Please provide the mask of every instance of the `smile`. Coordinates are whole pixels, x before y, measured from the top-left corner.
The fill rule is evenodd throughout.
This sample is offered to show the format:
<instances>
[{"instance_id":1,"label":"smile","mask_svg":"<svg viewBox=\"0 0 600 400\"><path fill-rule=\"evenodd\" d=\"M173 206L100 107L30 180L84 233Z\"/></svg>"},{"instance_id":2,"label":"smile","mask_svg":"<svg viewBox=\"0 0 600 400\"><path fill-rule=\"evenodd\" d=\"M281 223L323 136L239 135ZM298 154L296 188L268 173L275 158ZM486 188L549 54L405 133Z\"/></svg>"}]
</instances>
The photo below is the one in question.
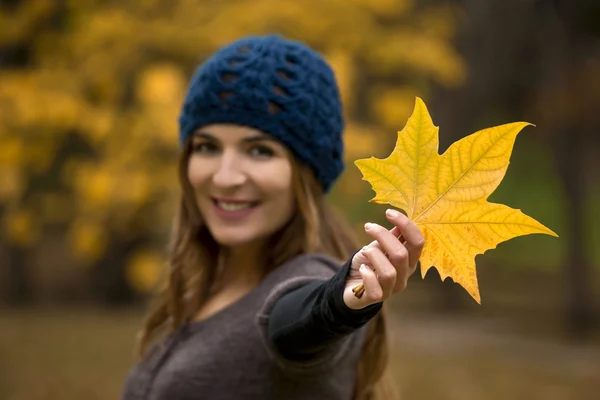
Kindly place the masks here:
<instances>
[{"instance_id":1,"label":"smile","mask_svg":"<svg viewBox=\"0 0 600 400\"><path fill-rule=\"evenodd\" d=\"M217 201L216 204L218 207L226 211L236 211L246 209L252 207L255 203L250 202L242 203L232 203Z\"/></svg>"},{"instance_id":2,"label":"smile","mask_svg":"<svg viewBox=\"0 0 600 400\"><path fill-rule=\"evenodd\" d=\"M254 201L224 200L216 199L212 198L213 201L215 212L217 215L225 219L239 219L248 216L258 206L259 202Z\"/></svg>"}]
</instances>

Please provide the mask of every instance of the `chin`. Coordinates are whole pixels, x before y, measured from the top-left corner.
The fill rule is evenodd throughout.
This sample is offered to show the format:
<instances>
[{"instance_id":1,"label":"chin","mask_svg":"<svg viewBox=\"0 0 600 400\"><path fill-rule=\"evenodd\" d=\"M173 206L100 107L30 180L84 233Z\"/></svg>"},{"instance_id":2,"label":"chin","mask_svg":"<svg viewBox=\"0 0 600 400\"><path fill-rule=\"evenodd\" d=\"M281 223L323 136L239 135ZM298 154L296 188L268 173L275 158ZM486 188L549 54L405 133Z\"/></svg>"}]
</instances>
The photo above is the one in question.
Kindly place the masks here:
<instances>
[{"instance_id":1,"label":"chin","mask_svg":"<svg viewBox=\"0 0 600 400\"><path fill-rule=\"evenodd\" d=\"M211 234L216 242L221 246L226 247L236 247L241 246L255 242L263 237L262 235L254 234L249 232L247 233L236 231L238 232L225 231L221 231L217 229L216 231L211 230Z\"/></svg>"}]
</instances>

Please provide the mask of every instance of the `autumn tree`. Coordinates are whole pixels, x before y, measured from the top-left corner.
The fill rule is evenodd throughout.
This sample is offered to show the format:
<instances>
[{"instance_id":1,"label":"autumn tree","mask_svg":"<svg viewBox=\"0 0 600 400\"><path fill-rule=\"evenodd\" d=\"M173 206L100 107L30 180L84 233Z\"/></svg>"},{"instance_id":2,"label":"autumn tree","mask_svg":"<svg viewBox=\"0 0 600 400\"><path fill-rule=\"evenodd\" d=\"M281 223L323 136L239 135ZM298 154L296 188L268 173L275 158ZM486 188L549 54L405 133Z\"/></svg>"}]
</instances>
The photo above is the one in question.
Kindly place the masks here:
<instances>
[{"instance_id":1,"label":"autumn tree","mask_svg":"<svg viewBox=\"0 0 600 400\"><path fill-rule=\"evenodd\" d=\"M0 8L0 196L3 295L12 301L46 291L45 297L96 297L112 303L131 301L134 292L148 292L159 275L178 190L175 171L178 149L176 121L189 76L198 64L220 46L247 34L277 33L303 41L321 51L334 67L339 79L348 121L346 141L348 160L379 153L393 143L395 131L405 123L417 95L426 96L432 84L456 87L464 78L464 65L451 44L455 29L456 8L437 1L419 8L409 0L313 0L294 2L237 0L233 1L71 1L32 0L25 2L2 2ZM364 200L370 195L368 187L357 185L361 175L350 167L331 197L350 215L365 215Z\"/></svg>"},{"instance_id":2,"label":"autumn tree","mask_svg":"<svg viewBox=\"0 0 600 400\"><path fill-rule=\"evenodd\" d=\"M597 151L600 147L597 132L600 126L597 109L600 99L599 27L600 9L596 0L538 0L529 2L496 0L480 2L456 0L467 16L457 25L456 46L469 68L469 73L463 85L457 88L440 87L431 103L439 124L446 133L441 143L443 149L466 132L481 128L482 124L494 124L512 120L524 120L537 125L531 132L537 152L530 157L533 163L541 153L548 156L549 175L556 178L554 197L546 204L552 204L552 216L561 239L552 248L556 266L564 271L565 293L563 300L567 330L577 335L587 332L597 318L591 286L593 279L592 261L593 225L589 200L600 179ZM452 310L463 308L468 301L449 285L440 285L432 281L439 293L439 305ZM532 194L542 186L537 182L527 182L528 193ZM548 268L538 260L539 268ZM534 251L539 259L544 255Z\"/></svg>"}]
</instances>

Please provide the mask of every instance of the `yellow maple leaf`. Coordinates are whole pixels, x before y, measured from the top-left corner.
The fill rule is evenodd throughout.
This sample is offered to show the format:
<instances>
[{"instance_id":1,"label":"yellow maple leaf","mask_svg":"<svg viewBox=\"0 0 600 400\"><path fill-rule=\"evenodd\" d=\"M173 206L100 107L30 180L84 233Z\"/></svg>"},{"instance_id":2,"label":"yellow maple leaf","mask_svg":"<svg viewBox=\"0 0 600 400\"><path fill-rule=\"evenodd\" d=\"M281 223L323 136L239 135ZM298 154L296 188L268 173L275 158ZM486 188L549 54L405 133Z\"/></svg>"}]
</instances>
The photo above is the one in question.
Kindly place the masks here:
<instances>
[{"instance_id":1,"label":"yellow maple leaf","mask_svg":"<svg viewBox=\"0 0 600 400\"><path fill-rule=\"evenodd\" d=\"M371 184L376 196L369 201L394 206L405 211L408 217L418 225L425 238L425 243L420 260L422 278L432 266L438 270L442 280L449 276L464 288L481 305L475 267L475 256L495 247L502 242L521 235L540 233L559 237L554 232L520 211L501 204L490 203L486 200L498 186L505 175L516 136L529 123L521 122L511 123L481 130L453 143L443 155L438 154L438 127L434 126L430 115L423 101L417 97L414 110L403 130L399 132L394 151L385 159L370 158L354 161L366 180Z\"/></svg>"}]
</instances>

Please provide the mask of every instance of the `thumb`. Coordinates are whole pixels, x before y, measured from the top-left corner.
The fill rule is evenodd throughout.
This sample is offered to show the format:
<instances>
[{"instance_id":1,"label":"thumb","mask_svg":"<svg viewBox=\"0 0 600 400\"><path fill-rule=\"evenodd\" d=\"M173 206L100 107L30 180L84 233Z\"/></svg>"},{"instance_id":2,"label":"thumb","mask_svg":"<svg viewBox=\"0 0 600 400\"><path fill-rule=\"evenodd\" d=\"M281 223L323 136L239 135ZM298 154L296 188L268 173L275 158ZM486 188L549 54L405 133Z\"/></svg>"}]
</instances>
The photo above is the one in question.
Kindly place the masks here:
<instances>
[{"instance_id":1,"label":"thumb","mask_svg":"<svg viewBox=\"0 0 600 400\"><path fill-rule=\"evenodd\" d=\"M349 308L357 310L382 301L383 297L383 291L377 277L376 272L364 264L361 264L359 270L365 290L360 299L356 297L353 291L352 292L353 287L357 285L357 281L354 280L347 283L344 293L344 302Z\"/></svg>"}]
</instances>

